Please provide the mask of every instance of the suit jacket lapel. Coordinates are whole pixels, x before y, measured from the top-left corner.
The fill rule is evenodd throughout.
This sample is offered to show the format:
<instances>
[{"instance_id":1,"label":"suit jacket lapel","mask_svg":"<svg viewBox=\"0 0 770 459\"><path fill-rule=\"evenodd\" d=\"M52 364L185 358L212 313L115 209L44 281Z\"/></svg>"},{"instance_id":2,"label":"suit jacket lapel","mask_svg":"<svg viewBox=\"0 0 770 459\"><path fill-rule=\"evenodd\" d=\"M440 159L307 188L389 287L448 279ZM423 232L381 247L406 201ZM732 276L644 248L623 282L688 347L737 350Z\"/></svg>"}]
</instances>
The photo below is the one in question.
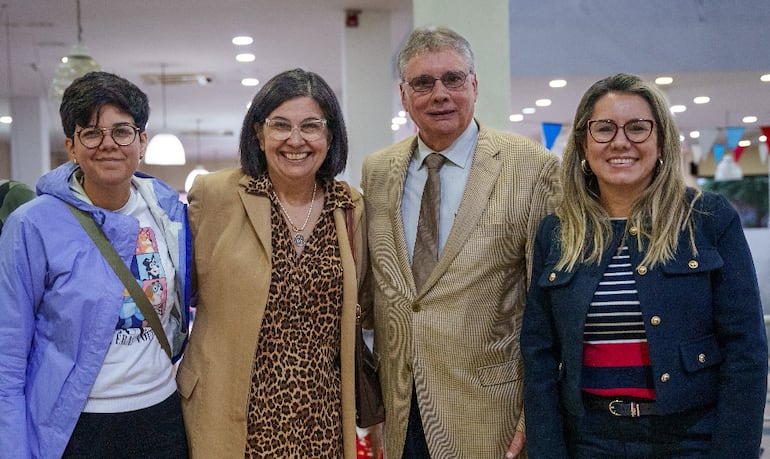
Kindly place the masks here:
<instances>
[{"instance_id":1,"label":"suit jacket lapel","mask_svg":"<svg viewBox=\"0 0 770 459\"><path fill-rule=\"evenodd\" d=\"M269 198L263 196L259 196L246 192L246 188L250 180L250 176L244 175L239 182L240 186L239 193L247 215L249 220L255 231L259 242L266 254L266 259L271 261L272 257L271 232L272 233L270 213L271 211L271 203ZM263 217L268 214L267 218Z\"/></svg>"}]
</instances>

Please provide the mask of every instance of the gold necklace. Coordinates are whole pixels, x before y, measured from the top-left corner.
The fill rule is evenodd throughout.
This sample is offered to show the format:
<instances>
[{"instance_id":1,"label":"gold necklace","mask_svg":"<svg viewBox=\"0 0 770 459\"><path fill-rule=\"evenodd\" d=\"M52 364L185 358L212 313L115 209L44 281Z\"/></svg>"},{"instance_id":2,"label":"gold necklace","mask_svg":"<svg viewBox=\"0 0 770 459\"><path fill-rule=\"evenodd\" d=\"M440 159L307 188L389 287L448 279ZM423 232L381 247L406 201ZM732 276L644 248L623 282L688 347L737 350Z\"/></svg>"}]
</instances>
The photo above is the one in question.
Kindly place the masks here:
<instances>
[{"instance_id":1,"label":"gold necklace","mask_svg":"<svg viewBox=\"0 0 770 459\"><path fill-rule=\"evenodd\" d=\"M304 222L301 228L297 227L294 223L278 197L274 189L273 194L276 201L286 217L290 225L293 232L295 233L292 237L294 244L299 247L305 246L305 238L303 234L301 234L305 229L309 221L309 219L312 213L317 187L317 182L314 181L314 186L309 209Z\"/></svg>"}]
</instances>

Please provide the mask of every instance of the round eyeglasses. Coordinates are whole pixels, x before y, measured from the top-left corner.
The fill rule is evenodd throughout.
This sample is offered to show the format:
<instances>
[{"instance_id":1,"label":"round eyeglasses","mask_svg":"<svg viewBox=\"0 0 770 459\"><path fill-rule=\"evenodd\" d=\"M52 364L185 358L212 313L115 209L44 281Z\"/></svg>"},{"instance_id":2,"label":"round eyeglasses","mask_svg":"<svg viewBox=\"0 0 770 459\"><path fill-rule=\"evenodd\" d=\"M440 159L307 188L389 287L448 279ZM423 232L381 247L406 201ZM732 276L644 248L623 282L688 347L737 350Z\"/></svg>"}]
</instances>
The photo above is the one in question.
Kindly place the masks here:
<instances>
[{"instance_id":1,"label":"round eyeglasses","mask_svg":"<svg viewBox=\"0 0 770 459\"><path fill-rule=\"evenodd\" d=\"M284 118L267 118L264 123L267 128L268 135L275 140L280 141L285 141L291 136L294 130L298 130L301 136L304 140L309 142L317 140L325 133L327 122L325 119L307 119L303 121L298 125L294 125L288 120Z\"/></svg>"},{"instance_id":2,"label":"round eyeglasses","mask_svg":"<svg viewBox=\"0 0 770 459\"><path fill-rule=\"evenodd\" d=\"M449 71L438 77L434 77L430 75L421 75L403 83L411 87L415 93L426 93L432 91L435 85L436 81L440 80L447 89L460 89L465 83L468 76L473 74L473 71L467 73L459 71Z\"/></svg>"},{"instance_id":3,"label":"round eyeglasses","mask_svg":"<svg viewBox=\"0 0 770 459\"><path fill-rule=\"evenodd\" d=\"M99 147L102 143L104 139L105 133L109 133L114 142L120 146L127 146L133 143L136 138L139 128L129 124L113 126L112 128L103 128L91 127L83 128L75 133L83 146L90 149Z\"/></svg>"},{"instance_id":4,"label":"round eyeglasses","mask_svg":"<svg viewBox=\"0 0 770 459\"><path fill-rule=\"evenodd\" d=\"M641 143L647 140L651 135L654 125L653 120L643 119L636 119L619 126L618 124L611 120L590 120L588 123L588 129L591 136L596 143L609 143L615 138L619 129L623 129L625 135L628 140L633 143Z\"/></svg>"}]
</instances>

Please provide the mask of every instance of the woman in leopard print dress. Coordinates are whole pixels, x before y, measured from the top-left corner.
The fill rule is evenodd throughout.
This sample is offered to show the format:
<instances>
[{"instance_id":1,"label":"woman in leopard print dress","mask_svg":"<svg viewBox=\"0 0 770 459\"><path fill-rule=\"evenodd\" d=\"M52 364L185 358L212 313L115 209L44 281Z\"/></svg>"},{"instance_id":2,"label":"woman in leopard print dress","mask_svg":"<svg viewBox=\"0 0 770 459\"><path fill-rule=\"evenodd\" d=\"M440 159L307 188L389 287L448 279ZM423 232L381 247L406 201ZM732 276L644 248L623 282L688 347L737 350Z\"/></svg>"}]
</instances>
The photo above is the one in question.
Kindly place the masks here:
<instances>
[{"instance_id":1,"label":"woman in leopard print dress","mask_svg":"<svg viewBox=\"0 0 770 459\"><path fill-rule=\"evenodd\" d=\"M333 178L346 167L347 139L340 108L332 90L318 75L298 69L281 73L269 81L255 97L243 123L240 145L241 167L199 177L189 194L198 300L197 315L188 350L177 373L192 457L317 458L354 458L356 454L354 383L354 331L359 279L364 271L366 250L352 254L346 231L354 231L355 247L365 247L362 200L359 193ZM353 227L346 228L345 211L353 208Z\"/></svg>"}]
</instances>

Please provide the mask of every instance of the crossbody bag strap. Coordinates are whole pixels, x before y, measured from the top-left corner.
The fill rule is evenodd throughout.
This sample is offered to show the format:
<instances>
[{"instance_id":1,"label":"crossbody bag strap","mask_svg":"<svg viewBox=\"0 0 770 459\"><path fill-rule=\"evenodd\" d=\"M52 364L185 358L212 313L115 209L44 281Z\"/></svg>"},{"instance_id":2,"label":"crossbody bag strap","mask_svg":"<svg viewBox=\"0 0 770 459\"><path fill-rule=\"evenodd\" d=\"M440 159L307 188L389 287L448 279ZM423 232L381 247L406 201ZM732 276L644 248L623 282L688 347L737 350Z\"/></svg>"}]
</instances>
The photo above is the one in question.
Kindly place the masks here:
<instances>
[{"instance_id":1,"label":"crossbody bag strap","mask_svg":"<svg viewBox=\"0 0 770 459\"><path fill-rule=\"evenodd\" d=\"M104 234L97 226L90 214L67 203L70 210L94 242L97 247L124 285L155 333L161 346L170 359L172 359L170 345L157 313L135 278Z\"/></svg>"},{"instance_id":2,"label":"crossbody bag strap","mask_svg":"<svg viewBox=\"0 0 770 459\"><path fill-rule=\"evenodd\" d=\"M355 249L353 229L353 214L354 208L348 207L344 209L345 220L346 226L346 230L351 251L354 260L355 262ZM348 193L350 195L350 188L348 184L343 181L343 185Z\"/></svg>"},{"instance_id":3,"label":"crossbody bag strap","mask_svg":"<svg viewBox=\"0 0 770 459\"><path fill-rule=\"evenodd\" d=\"M347 206L344 211L346 230L353 260L356 261L355 251L355 247L353 229L353 208ZM356 331L357 337L361 335L361 309L360 304L356 304ZM342 183L349 195L350 191L349 185L345 182Z\"/></svg>"}]
</instances>

